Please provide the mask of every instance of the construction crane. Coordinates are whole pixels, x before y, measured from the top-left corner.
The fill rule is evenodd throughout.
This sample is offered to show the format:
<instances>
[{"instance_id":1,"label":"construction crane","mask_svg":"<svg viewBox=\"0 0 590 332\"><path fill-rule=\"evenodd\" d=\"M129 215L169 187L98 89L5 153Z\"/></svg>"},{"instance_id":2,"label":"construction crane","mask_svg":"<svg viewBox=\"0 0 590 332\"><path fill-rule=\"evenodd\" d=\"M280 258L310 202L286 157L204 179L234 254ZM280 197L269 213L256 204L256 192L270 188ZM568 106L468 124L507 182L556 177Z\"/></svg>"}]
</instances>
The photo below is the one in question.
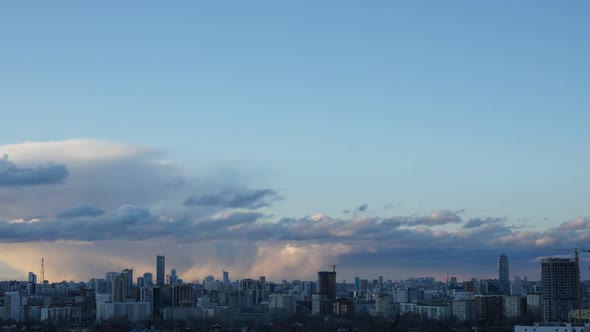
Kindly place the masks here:
<instances>
[{"instance_id":1,"label":"construction crane","mask_svg":"<svg viewBox=\"0 0 590 332\"><path fill-rule=\"evenodd\" d=\"M334 262L333 264L327 266L332 267L332 271L335 272L337 272L335 270L337 266Z\"/></svg>"}]
</instances>

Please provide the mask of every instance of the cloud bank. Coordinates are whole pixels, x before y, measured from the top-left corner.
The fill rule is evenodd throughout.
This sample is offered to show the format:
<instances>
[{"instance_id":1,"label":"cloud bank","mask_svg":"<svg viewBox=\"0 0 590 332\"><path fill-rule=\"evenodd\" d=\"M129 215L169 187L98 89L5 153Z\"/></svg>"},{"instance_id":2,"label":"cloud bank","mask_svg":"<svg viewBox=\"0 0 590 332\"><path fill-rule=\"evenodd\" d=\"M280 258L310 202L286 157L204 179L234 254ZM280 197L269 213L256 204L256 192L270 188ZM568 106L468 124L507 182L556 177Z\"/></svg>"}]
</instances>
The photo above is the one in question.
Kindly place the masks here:
<instances>
[{"instance_id":1,"label":"cloud bank","mask_svg":"<svg viewBox=\"0 0 590 332\"><path fill-rule=\"evenodd\" d=\"M45 164L41 164L35 167L19 167L9 160L8 155L4 154L0 161L0 186L20 186L41 185L62 183L69 175L69 173L65 165L61 164L55 164L49 163Z\"/></svg>"},{"instance_id":2,"label":"cloud bank","mask_svg":"<svg viewBox=\"0 0 590 332\"><path fill-rule=\"evenodd\" d=\"M247 190L249 189L236 189L232 190L225 190L220 192L200 194L193 195L184 200L183 204L186 206L213 206L229 208L236 208L257 209L270 206L272 202L283 200L283 197L273 190L269 189Z\"/></svg>"},{"instance_id":3,"label":"cloud bank","mask_svg":"<svg viewBox=\"0 0 590 332\"><path fill-rule=\"evenodd\" d=\"M274 189L257 186L252 189L242 183L201 177L172 162L163 162L164 151L109 142L86 140L69 141L0 146L0 154L9 153L11 158L0 159L0 200L0 250L14 252L0 261L0 271L35 271L37 259L50 250L72 264L53 263L56 278L82 279L99 276L106 271L131 267L153 271L155 254L164 252L172 265L189 280L223 269L244 277L262 274L276 279L289 277L314 278L316 272L334 261L350 274L361 269L367 273L402 273L427 274L453 272L468 276L495 273L495 260L502 251L525 273L538 270L538 257L552 254L552 248L582 247L590 238L590 218L582 216L545 229L531 230L511 225L511 218L492 216L467 216L464 210L442 209L409 215L376 215L368 210L369 203L360 204L342 218L302 211L302 216L281 216L273 213L274 204L285 199ZM86 263L90 255L97 257L92 266Z\"/></svg>"}]
</instances>

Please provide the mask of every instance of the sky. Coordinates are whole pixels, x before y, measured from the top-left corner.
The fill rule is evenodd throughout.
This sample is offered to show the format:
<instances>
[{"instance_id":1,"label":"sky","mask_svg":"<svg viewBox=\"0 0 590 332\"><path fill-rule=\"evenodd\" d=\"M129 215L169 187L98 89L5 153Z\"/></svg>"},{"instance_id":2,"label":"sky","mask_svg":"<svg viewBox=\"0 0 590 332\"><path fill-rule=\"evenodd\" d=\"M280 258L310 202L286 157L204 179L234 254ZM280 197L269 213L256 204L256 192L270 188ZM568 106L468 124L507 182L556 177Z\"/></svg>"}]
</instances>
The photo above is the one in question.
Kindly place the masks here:
<instances>
[{"instance_id":1,"label":"sky","mask_svg":"<svg viewBox=\"0 0 590 332\"><path fill-rule=\"evenodd\" d=\"M45 257L46 280L85 280L131 267L139 273L155 271L155 254L166 254L167 269L175 268L186 281L227 270L232 278L313 279L332 262L338 265L339 279L424 276L497 277L497 257L504 252L510 258L512 275L540 277L539 257L572 255L572 248L585 248L590 234L588 151L590 112L590 23L587 19L590 4L583 1L443 1L258 1L238 2L150 1L50 2L6 1L0 8L0 279L24 279L28 270L39 274L41 257ZM590 257L582 257L582 264L590 266ZM584 265L583 277L590 277Z\"/></svg>"}]
</instances>

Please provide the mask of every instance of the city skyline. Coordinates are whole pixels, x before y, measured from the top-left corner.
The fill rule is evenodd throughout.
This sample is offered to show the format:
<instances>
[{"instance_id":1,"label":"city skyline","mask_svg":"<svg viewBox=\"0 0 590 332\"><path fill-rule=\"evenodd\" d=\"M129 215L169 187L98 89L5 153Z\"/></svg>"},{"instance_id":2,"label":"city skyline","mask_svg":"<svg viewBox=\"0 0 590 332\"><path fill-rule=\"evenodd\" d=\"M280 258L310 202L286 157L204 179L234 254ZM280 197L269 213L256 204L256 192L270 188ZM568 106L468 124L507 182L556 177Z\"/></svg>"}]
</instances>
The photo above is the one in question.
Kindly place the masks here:
<instances>
[{"instance_id":1,"label":"city skyline","mask_svg":"<svg viewBox=\"0 0 590 332\"><path fill-rule=\"evenodd\" d=\"M203 278L211 271L228 271L236 277L267 275L277 279L310 279L333 263L339 266L339 277L350 282L356 275L402 278L413 276L498 278L498 256L505 253L510 260L510 275L540 279L539 264L544 257L573 256L574 248L584 249L590 234L588 147L590 51L587 41L589 3L564 3L396 3L377 1L370 4L333 2L292 4L261 1L230 5L185 2L165 5L154 3L70 3L54 1L42 4L6 3L0 16L0 84L0 253L0 279L16 279L32 271L39 275L41 258L45 257L45 274L49 280L85 280L104 272L132 268L138 273L150 272L157 279L152 258L165 254L166 275L172 267L187 280ZM590 255L580 254L582 279L589 279Z\"/></svg>"}]
</instances>

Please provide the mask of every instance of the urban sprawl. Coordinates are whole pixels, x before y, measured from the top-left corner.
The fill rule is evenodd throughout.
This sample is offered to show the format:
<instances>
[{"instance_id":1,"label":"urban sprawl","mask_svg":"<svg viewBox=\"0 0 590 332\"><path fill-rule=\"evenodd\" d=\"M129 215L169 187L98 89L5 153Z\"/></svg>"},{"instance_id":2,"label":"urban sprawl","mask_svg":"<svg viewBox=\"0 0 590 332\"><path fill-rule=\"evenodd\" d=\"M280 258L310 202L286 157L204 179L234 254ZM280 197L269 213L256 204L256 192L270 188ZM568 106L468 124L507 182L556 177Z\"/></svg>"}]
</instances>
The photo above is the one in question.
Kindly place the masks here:
<instances>
[{"instance_id":1,"label":"urban sprawl","mask_svg":"<svg viewBox=\"0 0 590 332\"><path fill-rule=\"evenodd\" d=\"M540 261L541 281L534 281L510 275L509 260L506 255L500 255L497 261L498 278L494 279L481 279L459 280L451 275L443 282L431 277L412 278L393 281L380 276L373 279L355 278L353 282L337 281L336 265L318 272L318 279L311 281L297 280L273 282L262 276L253 279L231 280L228 271L220 271L219 279L208 275L203 281L185 282L173 268L166 274L165 255L156 256L156 274L144 273L134 279L134 269L105 273L104 278L93 278L86 282L71 282L49 283L30 271L27 281L0 281L0 317L3 331L210 331L454 331L577 332L590 331L588 304L590 281L581 281L577 249L575 258L545 258Z\"/></svg>"}]
</instances>

